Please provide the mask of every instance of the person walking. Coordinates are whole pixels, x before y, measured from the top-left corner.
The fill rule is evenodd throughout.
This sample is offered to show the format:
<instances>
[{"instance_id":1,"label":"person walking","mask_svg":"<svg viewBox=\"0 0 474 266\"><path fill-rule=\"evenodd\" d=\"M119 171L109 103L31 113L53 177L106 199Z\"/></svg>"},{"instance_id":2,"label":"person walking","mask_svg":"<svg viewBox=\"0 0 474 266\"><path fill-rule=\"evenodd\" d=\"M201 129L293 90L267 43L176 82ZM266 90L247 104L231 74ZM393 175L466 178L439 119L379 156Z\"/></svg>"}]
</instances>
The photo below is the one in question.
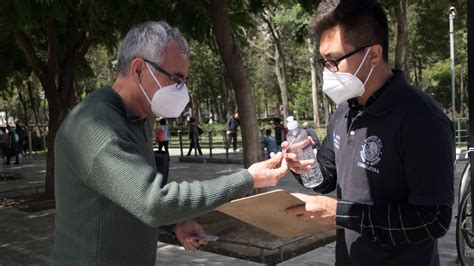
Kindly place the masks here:
<instances>
[{"instance_id":1,"label":"person walking","mask_svg":"<svg viewBox=\"0 0 474 266\"><path fill-rule=\"evenodd\" d=\"M193 149L194 149L195 157L199 151L199 155L203 155L200 145L200 136L203 132L199 125L194 117L190 117L189 122L189 130L188 134L190 142L189 152L188 150L187 156L190 156Z\"/></svg>"},{"instance_id":2,"label":"person walking","mask_svg":"<svg viewBox=\"0 0 474 266\"><path fill-rule=\"evenodd\" d=\"M16 131L16 129L10 127L10 125L7 125L8 137L8 141L7 150L6 154L7 160L4 164L6 165L10 165L11 163L11 158L15 156L15 163L13 164L19 164L18 147L19 139L20 141L19 135Z\"/></svg>"},{"instance_id":3,"label":"person walking","mask_svg":"<svg viewBox=\"0 0 474 266\"><path fill-rule=\"evenodd\" d=\"M168 149L169 145L170 138L170 134L169 130L167 126L167 122L165 118L161 118L159 124L160 122L160 124L157 131L157 136L156 140L158 141L159 147L159 151L162 151L163 147L164 148L166 153L169 153Z\"/></svg>"},{"instance_id":4,"label":"person walking","mask_svg":"<svg viewBox=\"0 0 474 266\"><path fill-rule=\"evenodd\" d=\"M226 122L226 126L227 132L226 130L227 139L226 148L229 149L230 147L231 141L232 143L234 152L237 151L237 132L239 125L239 115L240 114L236 113L234 115L230 114Z\"/></svg>"}]
</instances>

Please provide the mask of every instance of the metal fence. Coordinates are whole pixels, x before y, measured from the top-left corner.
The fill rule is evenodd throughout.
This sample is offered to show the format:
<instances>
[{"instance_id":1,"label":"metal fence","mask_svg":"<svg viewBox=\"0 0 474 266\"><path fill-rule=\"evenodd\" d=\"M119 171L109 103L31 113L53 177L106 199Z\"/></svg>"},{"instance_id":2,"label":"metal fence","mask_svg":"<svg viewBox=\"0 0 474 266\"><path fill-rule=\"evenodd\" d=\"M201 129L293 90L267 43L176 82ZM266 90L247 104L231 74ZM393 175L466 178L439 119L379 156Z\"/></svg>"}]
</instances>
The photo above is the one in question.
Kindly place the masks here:
<instances>
[{"instance_id":1,"label":"metal fence","mask_svg":"<svg viewBox=\"0 0 474 266\"><path fill-rule=\"evenodd\" d=\"M213 131L204 131L204 133L199 136L199 143L202 151L207 151L209 153L205 155L211 158L215 155L216 150L221 154L223 149L225 153L225 158L229 158L229 149L232 149L232 143L229 143L227 134L225 130L219 131ZM171 136L169 144L169 148L180 148L180 156L183 157L185 152L190 146L190 141L187 130L180 130L176 131L170 131ZM240 130L237 134L237 147L241 152L242 148L242 142ZM263 140L261 142L261 149L263 158L267 158L268 155L264 147ZM263 139L263 132L260 133Z\"/></svg>"},{"instance_id":2,"label":"metal fence","mask_svg":"<svg viewBox=\"0 0 474 266\"><path fill-rule=\"evenodd\" d=\"M206 131L199 136L199 143L202 150L207 150L210 152L205 156L213 157L215 149L225 150L225 158L229 158L229 150L233 144L228 143L228 137L225 130L219 131L210 130L212 131ZM469 120L466 118L458 118L453 121L453 126L455 130L455 142L457 147L462 148L467 148L469 145ZM184 150L188 149L190 142L187 130L180 130L176 131L171 131L171 138L169 144L169 148L179 148L181 157L184 157ZM242 141L240 131L237 134L237 145L240 150L242 149ZM267 153L261 140L261 149L263 158L267 158ZM263 138L264 134L262 129L261 135Z\"/></svg>"},{"instance_id":3,"label":"metal fence","mask_svg":"<svg viewBox=\"0 0 474 266\"><path fill-rule=\"evenodd\" d=\"M459 119L454 119L453 124L453 126L455 130L455 138L456 146L459 147L464 148L468 148L469 144L469 120L466 118L457 118Z\"/></svg>"}]
</instances>

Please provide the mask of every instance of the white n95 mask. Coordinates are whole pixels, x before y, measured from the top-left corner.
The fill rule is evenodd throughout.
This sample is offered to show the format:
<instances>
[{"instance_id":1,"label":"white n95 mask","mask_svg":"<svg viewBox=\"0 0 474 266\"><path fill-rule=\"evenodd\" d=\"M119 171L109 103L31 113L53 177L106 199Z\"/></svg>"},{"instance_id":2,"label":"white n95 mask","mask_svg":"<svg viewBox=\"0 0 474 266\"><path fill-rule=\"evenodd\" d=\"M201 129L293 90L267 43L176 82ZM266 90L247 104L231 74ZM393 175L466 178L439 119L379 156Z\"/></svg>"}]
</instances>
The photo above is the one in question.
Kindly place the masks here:
<instances>
[{"instance_id":1,"label":"white n95 mask","mask_svg":"<svg viewBox=\"0 0 474 266\"><path fill-rule=\"evenodd\" d=\"M179 89L176 88L176 83L168 86L162 87L161 85L154 75L149 66L147 62L146 65L153 78L159 87L160 88L154 94L151 101L140 82L138 84L151 106L152 112L157 116L165 118L175 118L180 116L189 101L189 96L186 84Z\"/></svg>"},{"instance_id":2,"label":"white n95 mask","mask_svg":"<svg viewBox=\"0 0 474 266\"><path fill-rule=\"evenodd\" d=\"M326 70L323 71L323 84L322 89L325 94L330 98L338 105L345 101L355 97L363 95L365 91L365 85L370 77L374 68L372 67L364 83L356 76L365 61L370 50L370 47L365 54L363 59L358 68L354 74L341 72L333 72Z\"/></svg>"}]
</instances>

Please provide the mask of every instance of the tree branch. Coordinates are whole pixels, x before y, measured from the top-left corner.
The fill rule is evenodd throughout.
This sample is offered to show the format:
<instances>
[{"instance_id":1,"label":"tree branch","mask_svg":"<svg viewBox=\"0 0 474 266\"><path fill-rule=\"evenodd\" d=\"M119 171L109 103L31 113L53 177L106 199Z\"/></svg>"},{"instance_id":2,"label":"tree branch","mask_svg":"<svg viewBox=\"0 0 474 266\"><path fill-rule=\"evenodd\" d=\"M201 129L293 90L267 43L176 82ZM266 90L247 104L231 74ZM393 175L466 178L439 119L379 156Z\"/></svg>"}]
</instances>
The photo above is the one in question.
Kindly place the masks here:
<instances>
[{"instance_id":1,"label":"tree branch","mask_svg":"<svg viewBox=\"0 0 474 266\"><path fill-rule=\"evenodd\" d=\"M280 38L280 35L273 22L271 18L272 17L267 17L267 16L265 12L261 12L261 17L265 22L268 26L270 30L270 32L272 36L275 41L275 42L279 42Z\"/></svg>"},{"instance_id":2,"label":"tree branch","mask_svg":"<svg viewBox=\"0 0 474 266\"><path fill-rule=\"evenodd\" d=\"M16 40L20 45L24 53L31 65L33 70L44 85L48 84L48 76L46 67L43 64L36 54L36 53L29 39L26 35L26 34L21 31L17 29L14 29L14 35Z\"/></svg>"},{"instance_id":3,"label":"tree branch","mask_svg":"<svg viewBox=\"0 0 474 266\"><path fill-rule=\"evenodd\" d=\"M48 61L47 65L48 73L50 80L54 80L56 76L58 64L58 46L56 25L55 24L54 19L50 18L48 18L46 24L46 33L48 45Z\"/></svg>"},{"instance_id":4,"label":"tree branch","mask_svg":"<svg viewBox=\"0 0 474 266\"><path fill-rule=\"evenodd\" d=\"M247 34L246 30L242 27L240 27L240 29L242 32L244 37L251 47L252 48L258 52L265 54L270 60L275 61L276 61L275 55L270 54L267 49L264 48L253 42Z\"/></svg>"}]
</instances>

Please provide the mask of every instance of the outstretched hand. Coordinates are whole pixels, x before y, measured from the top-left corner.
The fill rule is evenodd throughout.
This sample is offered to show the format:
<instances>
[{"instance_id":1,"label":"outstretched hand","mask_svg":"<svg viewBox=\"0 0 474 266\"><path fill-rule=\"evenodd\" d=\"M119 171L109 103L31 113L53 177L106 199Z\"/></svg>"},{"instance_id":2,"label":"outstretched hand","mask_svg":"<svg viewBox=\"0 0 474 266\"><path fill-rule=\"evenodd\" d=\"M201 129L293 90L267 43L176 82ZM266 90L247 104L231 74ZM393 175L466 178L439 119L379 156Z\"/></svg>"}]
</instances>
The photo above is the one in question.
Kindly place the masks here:
<instances>
[{"instance_id":1,"label":"outstretched hand","mask_svg":"<svg viewBox=\"0 0 474 266\"><path fill-rule=\"evenodd\" d=\"M286 163L281 152L276 154L276 155L272 153L270 159L260 162L254 164L249 167L248 170L252 176L254 181L254 188L261 188L266 187L275 186L278 182L288 171L287 163Z\"/></svg>"}]
</instances>

